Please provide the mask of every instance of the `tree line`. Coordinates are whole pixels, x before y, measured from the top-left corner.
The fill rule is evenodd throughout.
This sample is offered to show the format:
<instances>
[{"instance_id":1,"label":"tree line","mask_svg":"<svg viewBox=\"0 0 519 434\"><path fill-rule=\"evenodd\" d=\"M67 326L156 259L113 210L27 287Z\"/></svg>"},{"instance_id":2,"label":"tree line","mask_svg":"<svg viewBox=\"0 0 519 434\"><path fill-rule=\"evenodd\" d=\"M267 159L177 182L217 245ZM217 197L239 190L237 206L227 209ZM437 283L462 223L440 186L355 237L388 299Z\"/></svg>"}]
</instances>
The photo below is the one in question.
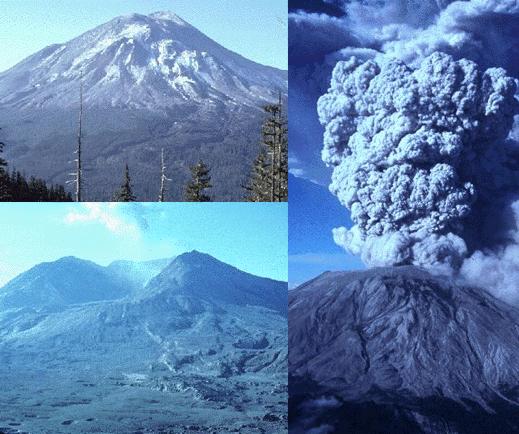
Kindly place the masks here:
<instances>
[{"instance_id":1,"label":"tree line","mask_svg":"<svg viewBox=\"0 0 519 434\"><path fill-rule=\"evenodd\" d=\"M49 185L43 180L32 176L28 178L20 172L14 169L9 173L7 161L1 157L5 144L0 141L0 201L37 202L63 202L72 201L71 193L67 193L62 185Z\"/></svg>"},{"instance_id":2,"label":"tree line","mask_svg":"<svg viewBox=\"0 0 519 434\"><path fill-rule=\"evenodd\" d=\"M288 198L288 133L287 120L280 95L278 103L264 106L265 119L262 125L262 138L259 152L255 160L247 183L242 186L244 190L243 200L253 202L286 202ZM76 185L75 198L60 185L53 185L48 187L45 181L31 177L28 181L18 170L8 174L6 161L0 157L0 201L82 201L82 171L81 150L83 105L81 89L81 101L79 119L78 137L75 180L71 181ZM184 200L188 202L207 202L211 201L210 191L212 187L211 178L211 168L201 160L191 168L191 178L184 189ZM119 188L114 192L112 200L118 202L130 202L138 200L134 193L128 163L123 170L123 179ZM160 188L157 201L164 202L167 190L167 183L171 181L167 177L163 150L162 149L161 160ZM3 150L4 144L0 142L0 155Z\"/></svg>"},{"instance_id":3,"label":"tree line","mask_svg":"<svg viewBox=\"0 0 519 434\"><path fill-rule=\"evenodd\" d=\"M251 202L288 202L288 124L280 95L278 103L264 106L266 117L262 125L262 140L259 153L254 162L248 183L243 186L244 192L244 200ZM207 202L212 201L209 192L212 186L209 166L201 160L191 168L191 179L185 188L184 200L188 202ZM135 201L128 165L125 165L122 184L114 194L112 200L122 202ZM161 152L161 171L159 201L164 201L166 189L165 182L170 180L165 175L164 150Z\"/></svg>"}]
</instances>

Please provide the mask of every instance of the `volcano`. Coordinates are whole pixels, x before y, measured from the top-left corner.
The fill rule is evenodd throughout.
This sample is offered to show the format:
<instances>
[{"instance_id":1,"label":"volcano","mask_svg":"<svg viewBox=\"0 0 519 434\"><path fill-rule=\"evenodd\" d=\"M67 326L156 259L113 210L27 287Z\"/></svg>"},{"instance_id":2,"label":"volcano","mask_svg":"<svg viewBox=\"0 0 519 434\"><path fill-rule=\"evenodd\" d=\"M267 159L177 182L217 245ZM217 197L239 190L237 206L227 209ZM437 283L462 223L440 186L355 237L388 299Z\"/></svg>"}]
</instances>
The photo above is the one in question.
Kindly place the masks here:
<instances>
[{"instance_id":1,"label":"volcano","mask_svg":"<svg viewBox=\"0 0 519 434\"><path fill-rule=\"evenodd\" d=\"M516 361L519 356L519 311L482 290L460 285L447 278L434 276L416 266L373 269L360 272L327 273L291 291L289 297L289 326L290 423L292 432L358 433L465 433L519 432L519 368Z\"/></svg>"},{"instance_id":2,"label":"volcano","mask_svg":"<svg viewBox=\"0 0 519 434\"><path fill-rule=\"evenodd\" d=\"M169 200L179 199L191 165L201 158L213 168L214 194L217 199L241 200L243 193L241 186L249 171L251 161L257 153L264 106L278 100L279 94L287 95L287 73L249 60L219 45L175 14L168 12L159 12L149 15L133 14L116 18L66 43L49 46L0 74L0 116L7 143L6 153L13 166L53 182L65 183L71 171L78 117L80 87L82 83L84 104L84 127L85 193L90 200L108 200L119 182L124 163L129 162L138 196L143 200L157 200L161 149L165 149L167 163L172 180Z\"/></svg>"},{"instance_id":3,"label":"volcano","mask_svg":"<svg viewBox=\"0 0 519 434\"><path fill-rule=\"evenodd\" d=\"M182 433L205 432L261 432L284 433L287 429L287 284L251 275L200 252L189 252L172 259L166 265L164 260L142 263L117 262L105 268L76 258L68 258L37 266L9 282L0 292L0 371L4 392L0 398L0 432L53 432L57 433L110 432ZM142 272L148 264L149 272Z\"/></svg>"}]
</instances>

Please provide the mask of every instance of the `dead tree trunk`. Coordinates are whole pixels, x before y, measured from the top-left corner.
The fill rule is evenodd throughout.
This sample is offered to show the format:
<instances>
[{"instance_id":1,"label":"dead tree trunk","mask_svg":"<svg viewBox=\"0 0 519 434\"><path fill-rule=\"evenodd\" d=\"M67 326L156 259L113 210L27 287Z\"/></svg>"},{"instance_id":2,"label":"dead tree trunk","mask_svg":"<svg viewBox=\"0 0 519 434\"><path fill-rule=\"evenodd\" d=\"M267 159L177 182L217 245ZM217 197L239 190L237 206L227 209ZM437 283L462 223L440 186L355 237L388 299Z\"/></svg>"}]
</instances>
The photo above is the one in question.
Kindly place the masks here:
<instances>
[{"instance_id":1,"label":"dead tree trunk","mask_svg":"<svg viewBox=\"0 0 519 434\"><path fill-rule=\"evenodd\" d=\"M81 73L80 94L80 108L79 112L78 133L78 138L76 154L77 154L76 165L76 201L81 203L82 199L81 195L82 191L82 132L83 110L83 77Z\"/></svg>"},{"instance_id":2,"label":"dead tree trunk","mask_svg":"<svg viewBox=\"0 0 519 434\"><path fill-rule=\"evenodd\" d=\"M161 154L161 179L159 197L159 202L165 202L166 186L166 182L171 181L166 175L166 170L164 154L164 150L162 147Z\"/></svg>"}]
</instances>

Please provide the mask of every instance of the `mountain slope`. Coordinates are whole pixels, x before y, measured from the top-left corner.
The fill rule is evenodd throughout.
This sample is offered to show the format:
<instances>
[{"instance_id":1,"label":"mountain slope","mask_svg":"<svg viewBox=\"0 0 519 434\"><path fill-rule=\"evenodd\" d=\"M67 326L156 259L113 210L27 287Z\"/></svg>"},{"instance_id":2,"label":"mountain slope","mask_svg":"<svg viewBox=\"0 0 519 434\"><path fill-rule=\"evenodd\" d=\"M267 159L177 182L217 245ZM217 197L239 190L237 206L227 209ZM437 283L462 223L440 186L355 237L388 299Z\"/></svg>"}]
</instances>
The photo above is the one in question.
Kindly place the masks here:
<instances>
[{"instance_id":1,"label":"mountain slope","mask_svg":"<svg viewBox=\"0 0 519 434\"><path fill-rule=\"evenodd\" d=\"M173 259L162 259L142 262L126 261L115 261L105 268L90 261L83 260L73 257L65 257L53 262L39 264L13 279L0 289L0 309L15 308L35 308L62 307L73 304L79 304L107 300L115 300L129 297L142 290L149 280L157 276Z\"/></svg>"},{"instance_id":2,"label":"mountain slope","mask_svg":"<svg viewBox=\"0 0 519 434\"><path fill-rule=\"evenodd\" d=\"M19 308L63 307L68 305L86 303L104 300L111 300L123 298L130 293L124 282L104 268L92 262L70 257L66 257L54 262L40 264L16 277L0 289L0 309Z\"/></svg>"},{"instance_id":3,"label":"mountain slope","mask_svg":"<svg viewBox=\"0 0 519 434\"><path fill-rule=\"evenodd\" d=\"M279 93L287 94L287 72L260 65L224 48L172 13L156 13L148 16L136 14L118 17L66 43L50 46L31 56L0 75L0 119L7 144L6 153L13 165L50 181L64 183L71 172L79 106L79 89L82 81L85 102L84 125L85 195L92 200L108 200L119 183L119 175L125 162L129 162L135 187L141 200L155 200L158 195L160 151L165 147L168 170L172 179L169 199L181 199L183 187L189 174L189 167L201 157L213 167L214 195L221 200L240 200L243 194L241 184L248 174L251 162L257 153L264 105L276 101Z\"/></svg>"},{"instance_id":4,"label":"mountain slope","mask_svg":"<svg viewBox=\"0 0 519 434\"><path fill-rule=\"evenodd\" d=\"M286 75L281 71L252 62L214 42L175 14L160 12L148 16L137 14L118 17L66 43L49 46L0 75L0 103L14 108L45 107L52 106L77 108L79 84L83 76L84 90L84 99L86 106L135 108L152 110L171 109L179 104L200 104L217 103L246 104L256 108L276 98L277 92L286 88Z\"/></svg>"},{"instance_id":5,"label":"mountain slope","mask_svg":"<svg viewBox=\"0 0 519 434\"><path fill-rule=\"evenodd\" d=\"M133 287L139 279L144 283L139 265L148 264L118 261L107 267L101 267L91 262L69 257L50 263L40 264L9 282L1 291L0 312L7 311L0 336L9 341L27 338L37 346L50 339L44 346L49 347L56 343L55 337L60 335L59 344L81 346L85 340L89 341L88 348L107 339L114 345L120 344L125 347L129 338L136 346L139 334L147 344L150 339L163 342L158 347L163 348L166 338L174 340L177 348L182 335L190 336L184 346L194 353L212 345L222 348L222 327L227 327L226 339L230 341L226 351L233 352L236 348L266 350L270 344L265 335L271 324L265 324L265 331L261 331L262 318L272 318L277 327L286 320L287 284L250 275L197 251L180 255L144 288L137 290ZM38 321L31 323L31 327L13 328L7 325L18 315L32 317L33 309L38 309ZM160 266L165 261L152 261L152 265ZM119 352L119 358L125 350L133 351L131 346ZM12 307L21 310L11 312ZM130 273L126 275L121 270L126 270ZM200 340L196 345L193 339Z\"/></svg>"},{"instance_id":6,"label":"mountain slope","mask_svg":"<svg viewBox=\"0 0 519 434\"><path fill-rule=\"evenodd\" d=\"M184 295L205 300L220 306L231 304L242 306L260 306L286 314L287 308L287 283L276 281L251 275L229 265L217 260L209 255L194 251L179 256L144 288L141 297L146 298L160 297L170 295Z\"/></svg>"},{"instance_id":7,"label":"mountain slope","mask_svg":"<svg viewBox=\"0 0 519 434\"><path fill-rule=\"evenodd\" d=\"M142 291L122 299L70 304L59 309L33 309L34 303L20 304L20 309L0 309L0 375L6 392L1 395L2 418L29 432L70 433L70 424L74 423L74 432L263 432L286 433L287 371L288 345L286 313L267 308L271 294L287 300L287 284L253 277L202 253L192 252L178 257ZM253 297L254 305L249 304L252 281L259 282L261 291ZM126 263L115 263L103 270L134 269ZM47 293L42 285L40 295L34 285L33 294L41 299ZM203 282L210 287L206 292L192 282ZM203 280L192 280L195 274L203 274ZM233 285L225 284L226 276ZM76 279L87 275L81 272Z\"/></svg>"},{"instance_id":8,"label":"mountain slope","mask_svg":"<svg viewBox=\"0 0 519 434\"><path fill-rule=\"evenodd\" d=\"M347 273L326 273L291 292L289 296L289 331L291 391L291 412L297 432L330 424L329 432L349 432L345 427L367 433L378 432L480 433L495 429L517 433L519 429L519 368L516 362L519 356L519 312L480 290L461 286L413 267L398 267Z\"/></svg>"}]
</instances>

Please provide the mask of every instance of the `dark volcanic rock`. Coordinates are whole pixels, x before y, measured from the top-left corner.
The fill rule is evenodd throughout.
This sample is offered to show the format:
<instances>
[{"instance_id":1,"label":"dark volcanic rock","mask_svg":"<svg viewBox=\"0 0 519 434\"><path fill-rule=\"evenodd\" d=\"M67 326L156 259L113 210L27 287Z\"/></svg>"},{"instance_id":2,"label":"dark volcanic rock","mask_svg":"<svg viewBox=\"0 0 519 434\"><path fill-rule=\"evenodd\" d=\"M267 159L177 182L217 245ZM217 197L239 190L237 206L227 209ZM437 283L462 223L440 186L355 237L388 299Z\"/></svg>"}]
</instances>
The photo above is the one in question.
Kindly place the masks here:
<instances>
[{"instance_id":1,"label":"dark volcanic rock","mask_svg":"<svg viewBox=\"0 0 519 434\"><path fill-rule=\"evenodd\" d=\"M387 433L397 432L462 433L519 432L519 311L497 300L482 290L459 286L445 278L435 277L416 267L398 267L348 273L326 273L289 293L289 325L290 416L293 432L304 432L317 427L322 432Z\"/></svg>"}]
</instances>

